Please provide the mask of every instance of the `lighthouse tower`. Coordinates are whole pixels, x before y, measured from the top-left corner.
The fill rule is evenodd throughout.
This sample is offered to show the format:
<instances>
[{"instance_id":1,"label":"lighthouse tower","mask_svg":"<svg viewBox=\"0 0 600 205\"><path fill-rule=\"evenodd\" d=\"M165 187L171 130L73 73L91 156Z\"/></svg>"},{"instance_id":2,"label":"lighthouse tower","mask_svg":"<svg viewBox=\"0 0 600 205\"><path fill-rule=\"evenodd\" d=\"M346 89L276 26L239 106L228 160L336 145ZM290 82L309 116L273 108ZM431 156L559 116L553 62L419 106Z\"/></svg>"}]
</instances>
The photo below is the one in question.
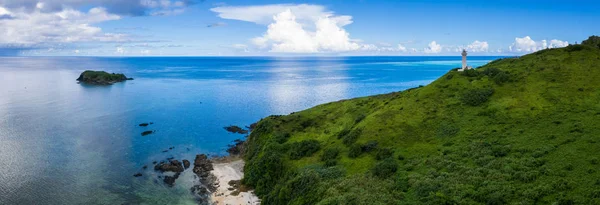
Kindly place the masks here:
<instances>
[{"instance_id":1,"label":"lighthouse tower","mask_svg":"<svg viewBox=\"0 0 600 205\"><path fill-rule=\"evenodd\" d=\"M461 70L466 70L468 69L467 64L467 51L464 49L463 48L462 55L462 66Z\"/></svg>"}]
</instances>

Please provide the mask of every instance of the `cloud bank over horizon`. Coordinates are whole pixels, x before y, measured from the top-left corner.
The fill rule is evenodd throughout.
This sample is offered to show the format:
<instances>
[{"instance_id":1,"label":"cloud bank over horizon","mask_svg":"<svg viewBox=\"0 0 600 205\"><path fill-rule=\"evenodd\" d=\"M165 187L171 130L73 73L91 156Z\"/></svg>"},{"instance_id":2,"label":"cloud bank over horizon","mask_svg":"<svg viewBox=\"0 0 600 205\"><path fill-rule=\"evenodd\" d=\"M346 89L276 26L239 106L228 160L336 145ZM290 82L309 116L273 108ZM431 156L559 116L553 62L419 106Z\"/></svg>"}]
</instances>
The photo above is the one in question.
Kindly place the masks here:
<instances>
[{"instance_id":1,"label":"cloud bank over horizon","mask_svg":"<svg viewBox=\"0 0 600 205\"><path fill-rule=\"evenodd\" d=\"M224 51L230 55L453 55L464 49L474 55L521 55L544 49L568 46L569 42L554 38L539 40L528 36L488 37L488 34L478 35L474 40L469 37L450 37L449 32L442 35L429 31L428 35L417 35L420 27L408 28L397 26L396 30L388 30L395 25L404 25L401 23L380 21L386 24L377 28L377 35L373 36L372 26L365 30L365 23L374 20L349 10L353 15L337 12L323 5L315 4L276 4L236 6L223 3L202 6L198 4L201 0L0 0L0 55L157 55L220 55ZM203 18L195 18L200 12L199 7L206 11ZM360 24L354 22L354 13L361 18ZM380 33L389 37L384 39L379 38ZM413 30L410 34L403 33L404 30ZM187 39L179 39L184 35Z\"/></svg>"}]
</instances>

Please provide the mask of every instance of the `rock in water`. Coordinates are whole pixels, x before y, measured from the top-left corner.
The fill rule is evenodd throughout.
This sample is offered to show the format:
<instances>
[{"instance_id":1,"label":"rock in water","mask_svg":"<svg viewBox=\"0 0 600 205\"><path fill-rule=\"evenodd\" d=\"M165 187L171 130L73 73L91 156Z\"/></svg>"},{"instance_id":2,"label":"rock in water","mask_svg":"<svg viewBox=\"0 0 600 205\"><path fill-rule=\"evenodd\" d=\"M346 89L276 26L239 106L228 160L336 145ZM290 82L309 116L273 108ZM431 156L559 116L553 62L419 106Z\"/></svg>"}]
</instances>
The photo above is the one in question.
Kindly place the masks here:
<instances>
[{"instance_id":1,"label":"rock in water","mask_svg":"<svg viewBox=\"0 0 600 205\"><path fill-rule=\"evenodd\" d=\"M149 135L154 133L154 131L145 131L140 134L143 136Z\"/></svg>"},{"instance_id":2,"label":"rock in water","mask_svg":"<svg viewBox=\"0 0 600 205\"><path fill-rule=\"evenodd\" d=\"M184 159L183 161L182 159L184 166L185 170L186 169L190 167L190 161Z\"/></svg>"},{"instance_id":3,"label":"rock in water","mask_svg":"<svg viewBox=\"0 0 600 205\"><path fill-rule=\"evenodd\" d=\"M213 170L213 166L212 163L205 154L199 154L201 155L197 155L194 161L194 165L193 172L197 175L202 178L205 178L209 176L211 170L212 171Z\"/></svg>"},{"instance_id":4,"label":"rock in water","mask_svg":"<svg viewBox=\"0 0 600 205\"><path fill-rule=\"evenodd\" d=\"M165 176L163 180L163 182L167 184L168 186L172 187L174 184L176 180L180 175L179 171L178 173L177 173L173 176Z\"/></svg>"},{"instance_id":5,"label":"rock in water","mask_svg":"<svg viewBox=\"0 0 600 205\"><path fill-rule=\"evenodd\" d=\"M224 127L224 129L228 131L228 132L242 134L247 134L248 132L248 130L246 130L238 126L232 125L230 126Z\"/></svg>"},{"instance_id":6,"label":"rock in water","mask_svg":"<svg viewBox=\"0 0 600 205\"><path fill-rule=\"evenodd\" d=\"M177 160L172 160L168 163L162 162L156 165L154 169L158 171L163 172L169 171L178 173L184 171L184 167L183 167L182 163Z\"/></svg>"},{"instance_id":7,"label":"rock in water","mask_svg":"<svg viewBox=\"0 0 600 205\"><path fill-rule=\"evenodd\" d=\"M114 83L121 82L128 80L133 80L133 78L127 78L124 74L108 73L104 71L95 71L87 70L80 74L80 75L77 81L88 84L99 85L110 85Z\"/></svg>"}]
</instances>

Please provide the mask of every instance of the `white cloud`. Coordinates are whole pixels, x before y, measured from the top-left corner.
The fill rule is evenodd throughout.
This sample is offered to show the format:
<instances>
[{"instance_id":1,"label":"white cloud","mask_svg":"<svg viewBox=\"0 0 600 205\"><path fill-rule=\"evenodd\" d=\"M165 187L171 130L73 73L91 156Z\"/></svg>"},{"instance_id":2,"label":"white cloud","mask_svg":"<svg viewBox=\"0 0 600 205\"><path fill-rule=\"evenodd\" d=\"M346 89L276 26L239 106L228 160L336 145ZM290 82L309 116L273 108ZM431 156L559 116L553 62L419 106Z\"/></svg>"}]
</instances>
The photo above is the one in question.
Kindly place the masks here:
<instances>
[{"instance_id":1,"label":"white cloud","mask_svg":"<svg viewBox=\"0 0 600 205\"><path fill-rule=\"evenodd\" d=\"M480 41L477 40L475 41L469 45L467 45L465 49L468 51L473 52L486 52L489 50L489 46L488 42L482 41L484 42Z\"/></svg>"},{"instance_id":2,"label":"white cloud","mask_svg":"<svg viewBox=\"0 0 600 205\"><path fill-rule=\"evenodd\" d=\"M104 7L111 13L122 15L140 16L143 15L167 15L180 13L186 7L195 3L195 0L0 0L0 7L23 10L27 12L37 10L46 13L51 13L67 9L80 8Z\"/></svg>"},{"instance_id":3,"label":"white cloud","mask_svg":"<svg viewBox=\"0 0 600 205\"><path fill-rule=\"evenodd\" d=\"M423 50L425 51L423 52L428 53L440 53L442 50L442 46L435 41L433 41L427 45L429 46Z\"/></svg>"},{"instance_id":4,"label":"white cloud","mask_svg":"<svg viewBox=\"0 0 600 205\"><path fill-rule=\"evenodd\" d=\"M120 19L120 16L108 13L104 8L97 7L91 9L87 12L83 12L71 9L67 9L55 12L43 12L36 10L31 12L17 11L9 11L5 8L2 8L2 12L10 12L14 18L9 20L0 20L0 47L6 47L6 45L34 46L38 44L42 44L101 41L124 41L125 35L121 34L105 33L98 27L92 26L92 24L108 21Z\"/></svg>"},{"instance_id":5,"label":"white cloud","mask_svg":"<svg viewBox=\"0 0 600 205\"><path fill-rule=\"evenodd\" d=\"M405 52L407 51L407 48L401 44L400 45L399 43L397 47L398 51Z\"/></svg>"},{"instance_id":6,"label":"white cloud","mask_svg":"<svg viewBox=\"0 0 600 205\"><path fill-rule=\"evenodd\" d=\"M361 45L355 42L349 37L349 33L342 27L352 22L350 16L335 16L331 11L326 11L324 7L317 5L310 5L304 4L298 5L278 4L276 5L238 7L218 7L210 10L217 12L221 18L239 20L257 23L258 24L268 24L267 30L262 36L251 39L252 43L262 49L267 49L271 52L286 53L306 53L329 52L340 52L353 51L361 49Z\"/></svg>"},{"instance_id":7,"label":"white cloud","mask_svg":"<svg viewBox=\"0 0 600 205\"><path fill-rule=\"evenodd\" d=\"M563 41L555 39L554 39L550 41L550 45L549 48L559 48L568 46L570 44L566 41Z\"/></svg>"},{"instance_id":8,"label":"white cloud","mask_svg":"<svg viewBox=\"0 0 600 205\"><path fill-rule=\"evenodd\" d=\"M568 42L555 39L551 40L549 46L547 40L542 40L537 42L533 40L530 36L526 36L522 38L515 38L515 42L510 46L509 47L509 51L513 52L526 53L534 52L540 50L548 48L558 48L568 46L569 44Z\"/></svg>"},{"instance_id":9,"label":"white cloud","mask_svg":"<svg viewBox=\"0 0 600 205\"><path fill-rule=\"evenodd\" d=\"M313 22L314 22L323 17L330 17L341 27L352 23L352 16L336 16L332 11L328 11L324 6L307 4L272 4L270 5L246 6L224 6L213 8L210 10L219 14L217 15L224 19L238 20L256 23L266 25L273 23L274 21L273 17L288 10L292 12L300 24L304 26L314 26Z\"/></svg>"},{"instance_id":10,"label":"white cloud","mask_svg":"<svg viewBox=\"0 0 600 205\"><path fill-rule=\"evenodd\" d=\"M120 54L121 54L121 55L125 53L125 51L123 47L116 47L115 53Z\"/></svg>"}]
</instances>

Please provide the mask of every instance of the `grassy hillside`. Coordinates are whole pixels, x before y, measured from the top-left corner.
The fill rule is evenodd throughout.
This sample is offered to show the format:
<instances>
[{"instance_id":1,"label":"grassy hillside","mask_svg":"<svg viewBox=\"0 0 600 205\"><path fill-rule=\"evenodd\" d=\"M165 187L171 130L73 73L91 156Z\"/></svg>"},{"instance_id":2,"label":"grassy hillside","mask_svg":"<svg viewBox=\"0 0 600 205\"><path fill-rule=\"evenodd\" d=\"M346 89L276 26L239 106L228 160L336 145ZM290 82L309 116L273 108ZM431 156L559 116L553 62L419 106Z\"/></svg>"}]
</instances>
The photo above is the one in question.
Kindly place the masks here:
<instances>
[{"instance_id":1,"label":"grassy hillside","mask_svg":"<svg viewBox=\"0 0 600 205\"><path fill-rule=\"evenodd\" d=\"M272 116L261 120L247 142L245 177L243 182L254 188L265 204L553 204L600 204L600 50L598 46L574 45L565 48L544 50L518 58L496 60L475 70L464 72L451 71L429 85L400 92L329 103L285 116Z\"/></svg>"}]
</instances>

